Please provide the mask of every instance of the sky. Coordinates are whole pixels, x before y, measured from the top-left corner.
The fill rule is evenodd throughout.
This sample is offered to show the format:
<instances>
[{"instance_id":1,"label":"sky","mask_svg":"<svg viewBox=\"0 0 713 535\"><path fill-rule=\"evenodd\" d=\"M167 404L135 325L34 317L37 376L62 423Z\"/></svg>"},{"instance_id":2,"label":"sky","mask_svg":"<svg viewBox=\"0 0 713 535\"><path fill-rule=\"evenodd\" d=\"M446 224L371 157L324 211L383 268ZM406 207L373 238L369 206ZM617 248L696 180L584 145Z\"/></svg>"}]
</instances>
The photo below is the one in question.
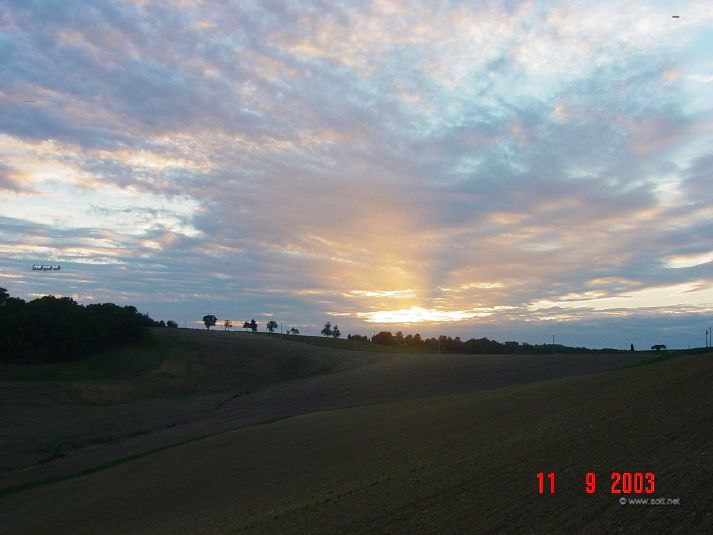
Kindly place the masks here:
<instances>
[{"instance_id":1,"label":"sky","mask_svg":"<svg viewBox=\"0 0 713 535\"><path fill-rule=\"evenodd\" d=\"M48 294L70 296L81 303L108 302L134 306L154 317L196 327L206 313L241 324L253 317L263 326L268 319L316 335L327 320L346 333L370 334L383 330L519 341L595 347L702 346L713 315L713 13L710 2L363 1L241 1L229 7L218 1L61 1L1 0L0 5L0 286L27 300ZM31 271L32 263L60 263L61 271Z\"/></svg>"}]
</instances>

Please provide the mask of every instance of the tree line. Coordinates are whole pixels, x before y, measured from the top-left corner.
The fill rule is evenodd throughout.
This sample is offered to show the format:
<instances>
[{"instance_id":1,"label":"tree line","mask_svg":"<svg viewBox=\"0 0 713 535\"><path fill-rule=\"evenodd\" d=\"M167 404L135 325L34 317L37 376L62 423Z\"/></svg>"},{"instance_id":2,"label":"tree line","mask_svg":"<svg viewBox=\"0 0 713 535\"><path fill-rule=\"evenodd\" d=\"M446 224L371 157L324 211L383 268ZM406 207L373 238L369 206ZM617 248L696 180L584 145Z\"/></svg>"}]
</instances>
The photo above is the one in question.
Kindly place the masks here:
<instances>
[{"instance_id":1,"label":"tree line","mask_svg":"<svg viewBox=\"0 0 713 535\"><path fill-rule=\"evenodd\" d=\"M382 331L371 336L349 333L346 338L350 340L367 342L390 346L400 346L452 353L479 354L540 354L605 353L618 352L623 350L610 348L592 349L585 347L577 347L546 343L540 344L519 343L515 341L499 342L486 337L463 340L458 336L454 337L443 335L436 337L422 338L419 333L405 335L401 332ZM339 339L342 335L339 326L328 321L320 332L324 336ZM203 319L207 330L216 325L218 318L213 315L205 315ZM245 321L242 329L257 332L258 325L254 318L250 322ZM279 325L276 321L271 320L266 323L266 330L272 334ZM299 329L293 328L286 330L287 334L299 334ZM224 326L226 330L232 327L232 320L225 320ZM665 345L651 347L653 349L665 349ZM633 343L630 350L634 352Z\"/></svg>"},{"instance_id":2,"label":"tree line","mask_svg":"<svg viewBox=\"0 0 713 535\"><path fill-rule=\"evenodd\" d=\"M218 318L212 314L207 314L202 318L207 331L218 322ZM257 332L258 328L258 324L253 317L251 321L245 321L242 326L244 330L250 330L253 332ZM266 330L272 334L279 326L275 320L271 320L266 323ZM232 320L224 320L223 326L225 331L232 328ZM299 334L299 330L294 327L287 330L287 334Z\"/></svg>"},{"instance_id":3,"label":"tree line","mask_svg":"<svg viewBox=\"0 0 713 535\"><path fill-rule=\"evenodd\" d=\"M557 344L539 344L519 343L515 341L509 341L503 343L485 338L462 340L459 336L454 337L443 335L423 339L419 333L403 335L401 331L394 333L387 331L382 331L370 337L357 334L348 334L347 340L365 341L388 346L404 346L453 353L488 354L511 354L518 353L537 354L597 352L606 353L615 352L620 350L608 348L600 349L591 349L584 347L574 347Z\"/></svg>"},{"instance_id":4,"label":"tree line","mask_svg":"<svg viewBox=\"0 0 713 535\"><path fill-rule=\"evenodd\" d=\"M45 296L26 302L22 299L10 296L5 288L0 288L0 360L7 362L28 363L40 363L63 362L80 359L99 352L125 345L136 344L142 340L147 327L160 326L176 326L154 321L146 314L140 314L134 306L120 306L110 303L80 305L68 297Z\"/></svg>"}]
</instances>

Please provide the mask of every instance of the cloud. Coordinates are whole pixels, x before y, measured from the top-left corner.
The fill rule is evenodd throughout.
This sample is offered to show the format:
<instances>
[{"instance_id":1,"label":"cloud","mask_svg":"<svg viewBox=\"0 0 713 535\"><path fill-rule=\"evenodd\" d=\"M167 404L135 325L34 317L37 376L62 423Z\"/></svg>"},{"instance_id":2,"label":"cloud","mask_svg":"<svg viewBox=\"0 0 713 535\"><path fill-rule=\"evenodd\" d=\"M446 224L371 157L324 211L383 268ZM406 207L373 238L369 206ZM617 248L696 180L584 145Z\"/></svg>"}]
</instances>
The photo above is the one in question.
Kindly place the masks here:
<instances>
[{"instance_id":1,"label":"cloud","mask_svg":"<svg viewBox=\"0 0 713 535\"><path fill-rule=\"evenodd\" d=\"M681 255L670 258L666 261L668 265L673 268L685 268L702 265L713 261L713 251L707 251L709 252L687 255Z\"/></svg>"},{"instance_id":2,"label":"cloud","mask_svg":"<svg viewBox=\"0 0 713 535\"><path fill-rule=\"evenodd\" d=\"M31 191L24 182L26 181L24 174L9 166L0 163L0 190L3 190L15 192L26 192Z\"/></svg>"},{"instance_id":3,"label":"cloud","mask_svg":"<svg viewBox=\"0 0 713 535\"><path fill-rule=\"evenodd\" d=\"M602 310L606 311L628 309L658 308L664 310L681 306L698 306L701 312L713 311L713 283L703 280L680 284L646 288L614 295L607 295L600 292L593 292L563 296L556 302L547 300L539 301L531 304L530 309L534 311L556 307L567 309L572 308L587 308L593 310ZM700 305L705 302L705 306Z\"/></svg>"},{"instance_id":4,"label":"cloud","mask_svg":"<svg viewBox=\"0 0 713 535\"><path fill-rule=\"evenodd\" d=\"M705 90L711 72L706 33L712 21L703 3L679 4L680 19L673 22L668 5L503 2L314 2L264 2L227 6L219 3L95 2L90 9L73 1L56 4L9 2L2 20L0 99L0 191L12 201L4 205L0 222L3 250L0 272L26 292L59 291L102 299L134 299L163 314L198 319L208 311L230 318L272 314L289 324L320 325L329 313L341 314L348 330L419 319L423 325L532 333L555 322L576 322L604 336L610 310L667 320L664 312L683 304L692 318L710 305L706 292L668 295L663 289L711 282L707 259L713 218L710 182L713 103ZM47 256L68 263L66 278L40 279L24 272L26 262Z\"/></svg>"}]
</instances>

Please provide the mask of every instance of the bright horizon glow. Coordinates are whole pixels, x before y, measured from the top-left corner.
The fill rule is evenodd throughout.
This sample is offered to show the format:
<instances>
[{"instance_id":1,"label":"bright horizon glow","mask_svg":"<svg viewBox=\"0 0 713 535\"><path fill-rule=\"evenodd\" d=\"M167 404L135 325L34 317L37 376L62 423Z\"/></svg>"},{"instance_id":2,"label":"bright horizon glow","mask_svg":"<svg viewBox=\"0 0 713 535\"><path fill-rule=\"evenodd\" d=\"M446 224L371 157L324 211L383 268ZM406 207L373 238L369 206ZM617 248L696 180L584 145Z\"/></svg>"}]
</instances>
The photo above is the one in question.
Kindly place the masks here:
<instances>
[{"instance_id":1,"label":"bright horizon glow","mask_svg":"<svg viewBox=\"0 0 713 535\"><path fill-rule=\"evenodd\" d=\"M435 323L446 322L455 322L478 317L486 317L492 315L492 312L478 311L447 311L431 309L427 309L417 306L413 306L409 309L391 310L384 310L372 312L359 312L355 315L369 323L392 324Z\"/></svg>"}]
</instances>

